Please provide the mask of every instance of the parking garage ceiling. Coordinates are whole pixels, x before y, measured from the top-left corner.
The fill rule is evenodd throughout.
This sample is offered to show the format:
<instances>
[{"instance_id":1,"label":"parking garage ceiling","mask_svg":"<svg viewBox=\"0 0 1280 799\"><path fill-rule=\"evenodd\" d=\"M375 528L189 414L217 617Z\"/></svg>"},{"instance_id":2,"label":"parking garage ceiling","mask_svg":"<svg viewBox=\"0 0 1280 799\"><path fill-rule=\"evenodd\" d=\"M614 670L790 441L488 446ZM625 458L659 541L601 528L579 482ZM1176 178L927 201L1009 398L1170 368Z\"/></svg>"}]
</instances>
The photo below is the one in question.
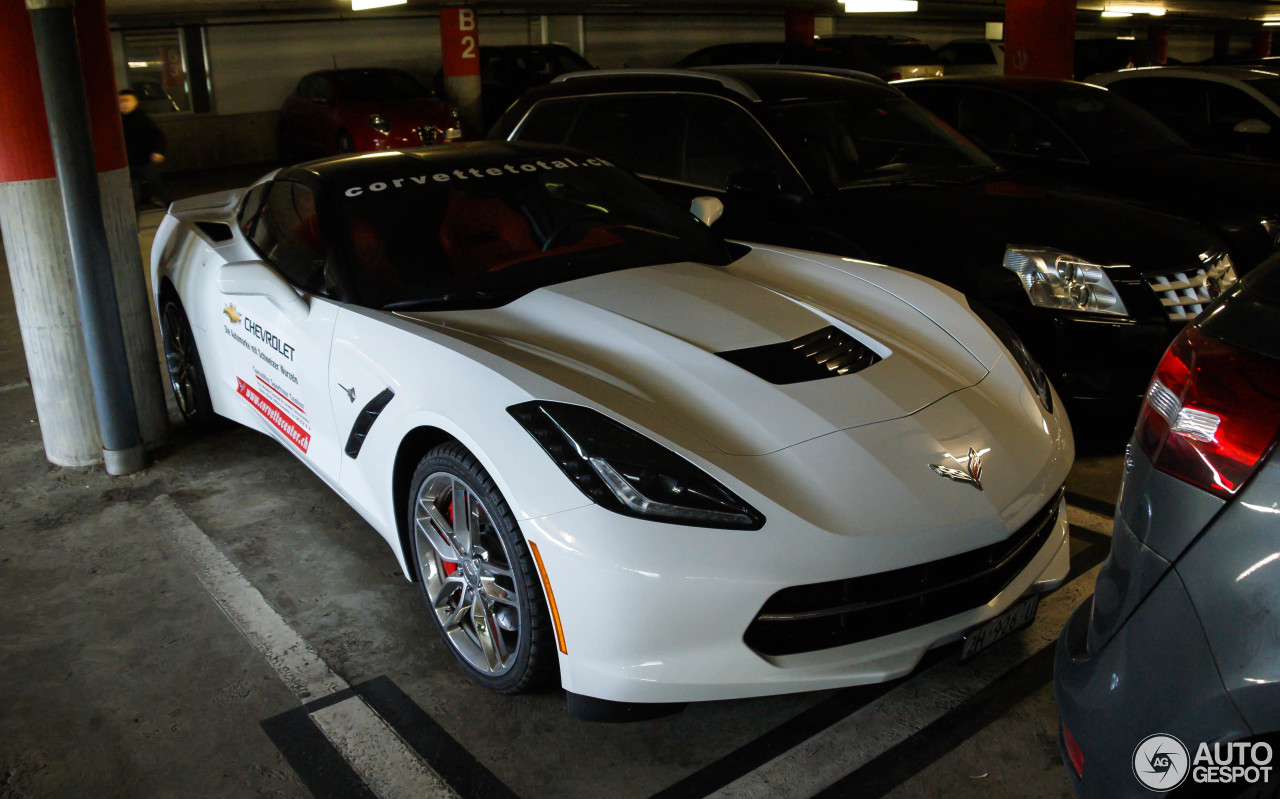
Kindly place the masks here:
<instances>
[{"instance_id":1,"label":"parking garage ceiling","mask_svg":"<svg viewBox=\"0 0 1280 799\"><path fill-rule=\"evenodd\" d=\"M816 2L801 0L641 0L623 3L610 0L482 0L474 4L482 10L497 13L583 13L606 14L659 13L774 13L789 7L810 7L819 13L842 14L841 5L833 0ZM327 16L352 14L349 0L107 0L108 13L114 18L143 17L154 19L204 17L257 17L301 14ZM1127 5L1143 3L1168 9L1165 20L1172 24L1180 22L1200 23L1219 20L1256 21L1266 18L1280 19L1280 0L1128 0ZM1004 0L921 0L918 18L989 18L1003 15ZM434 11L442 3L411 0L408 5L371 13L384 14L420 13ZM1082 13L1102 11L1109 0L1082 0L1077 4Z\"/></svg>"}]
</instances>

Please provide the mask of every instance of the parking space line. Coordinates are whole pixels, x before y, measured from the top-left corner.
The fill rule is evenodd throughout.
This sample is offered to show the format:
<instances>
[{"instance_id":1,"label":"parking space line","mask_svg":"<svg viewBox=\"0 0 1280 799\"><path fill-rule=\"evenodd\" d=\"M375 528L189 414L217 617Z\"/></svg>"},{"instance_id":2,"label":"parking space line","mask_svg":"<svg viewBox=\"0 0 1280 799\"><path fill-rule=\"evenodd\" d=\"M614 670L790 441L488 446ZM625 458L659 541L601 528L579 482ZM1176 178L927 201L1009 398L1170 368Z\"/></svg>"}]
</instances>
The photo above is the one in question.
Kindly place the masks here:
<instances>
[{"instance_id":1,"label":"parking space line","mask_svg":"<svg viewBox=\"0 0 1280 799\"><path fill-rule=\"evenodd\" d=\"M259 724L315 799L377 799L337 750L310 718L305 707L296 707L286 712L263 721Z\"/></svg>"},{"instance_id":2,"label":"parking space line","mask_svg":"<svg viewBox=\"0 0 1280 799\"><path fill-rule=\"evenodd\" d=\"M957 659L949 659L912 677L808 740L710 795L727 799L775 799L811 797L933 723L1021 663L1054 644L1068 616L1092 591L1100 565L1094 567L1042 601L1035 623L1023 633L996 646L982 656L962 665Z\"/></svg>"},{"instance_id":3,"label":"parking space line","mask_svg":"<svg viewBox=\"0 0 1280 799\"><path fill-rule=\"evenodd\" d=\"M348 683L330 669L316 651L272 608L263 596L166 494L151 503L152 518L190 562L204 588L239 631L258 650L299 700L307 702L350 690ZM311 719L378 799L455 799L456 794L360 696L352 694L333 704L318 702L308 712Z\"/></svg>"}]
</instances>

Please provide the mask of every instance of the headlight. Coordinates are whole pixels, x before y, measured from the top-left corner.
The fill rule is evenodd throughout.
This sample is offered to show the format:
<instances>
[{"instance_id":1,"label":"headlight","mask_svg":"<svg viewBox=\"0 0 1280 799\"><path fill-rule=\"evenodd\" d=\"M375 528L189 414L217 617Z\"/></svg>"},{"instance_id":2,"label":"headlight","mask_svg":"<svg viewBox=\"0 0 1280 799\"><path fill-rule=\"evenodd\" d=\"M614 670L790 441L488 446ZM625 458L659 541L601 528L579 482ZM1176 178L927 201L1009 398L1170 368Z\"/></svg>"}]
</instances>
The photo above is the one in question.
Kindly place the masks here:
<instances>
[{"instance_id":1,"label":"headlight","mask_svg":"<svg viewBox=\"0 0 1280 799\"><path fill-rule=\"evenodd\" d=\"M389 121L380 114L375 113L370 115L369 120L371 126L378 132L382 134L389 134L391 127Z\"/></svg>"},{"instance_id":2,"label":"headlight","mask_svg":"<svg viewBox=\"0 0 1280 799\"><path fill-rule=\"evenodd\" d=\"M1050 381L1046 373L1035 359L1009 324L980 305L975 305L970 299L970 307L1002 342L1010 352L1014 360L1027 378L1041 405L1051 415L1054 409L1053 397Z\"/></svg>"},{"instance_id":3,"label":"headlight","mask_svg":"<svg viewBox=\"0 0 1280 799\"><path fill-rule=\"evenodd\" d=\"M575 485L595 503L622 514L689 525L727 528L760 529L765 517L718 482L681 457L627 427L591 409L562 403L535 401L512 406L507 410L537 441Z\"/></svg>"},{"instance_id":4,"label":"headlight","mask_svg":"<svg viewBox=\"0 0 1280 799\"><path fill-rule=\"evenodd\" d=\"M1017 274L1032 304L1041 307L1126 316L1128 311L1102 266L1056 250L1039 248L1010 248L1005 253L1004 266Z\"/></svg>"}]
</instances>

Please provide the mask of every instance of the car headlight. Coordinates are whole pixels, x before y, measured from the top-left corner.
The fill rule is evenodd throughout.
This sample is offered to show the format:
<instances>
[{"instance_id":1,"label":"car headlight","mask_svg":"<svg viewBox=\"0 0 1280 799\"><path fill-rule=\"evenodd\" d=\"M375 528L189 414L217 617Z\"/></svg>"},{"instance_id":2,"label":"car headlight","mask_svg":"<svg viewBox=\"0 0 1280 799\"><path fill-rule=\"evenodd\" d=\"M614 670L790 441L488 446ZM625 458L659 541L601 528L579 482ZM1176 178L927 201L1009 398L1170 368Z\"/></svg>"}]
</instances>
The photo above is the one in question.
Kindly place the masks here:
<instances>
[{"instance_id":1,"label":"car headlight","mask_svg":"<svg viewBox=\"0 0 1280 799\"><path fill-rule=\"evenodd\" d=\"M596 503L621 514L688 525L729 528L759 529L765 521L760 513L700 469L659 444L600 413L586 407L555 402L535 401L514 405L507 410L526 429L578 488Z\"/></svg>"},{"instance_id":2,"label":"car headlight","mask_svg":"<svg viewBox=\"0 0 1280 799\"><path fill-rule=\"evenodd\" d=\"M1095 264L1060 251L1046 248L1022 248L1010 247L1005 252L1004 267L1016 273L1032 304L1039 307L1126 316L1128 311L1101 265Z\"/></svg>"},{"instance_id":3,"label":"car headlight","mask_svg":"<svg viewBox=\"0 0 1280 799\"><path fill-rule=\"evenodd\" d=\"M1260 220L1263 228L1275 247L1280 248L1280 218L1274 217L1264 217Z\"/></svg>"},{"instance_id":4,"label":"car headlight","mask_svg":"<svg viewBox=\"0 0 1280 799\"><path fill-rule=\"evenodd\" d=\"M976 305L970 299L970 306L973 311L1002 342L1010 352L1014 360L1027 378L1042 407L1051 415L1054 410L1053 396L1050 381L1047 374L1026 348L1021 339L1009 324L980 305Z\"/></svg>"},{"instance_id":5,"label":"car headlight","mask_svg":"<svg viewBox=\"0 0 1280 799\"><path fill-rule=\"evenodd\" d=\"M376 131L384 135L389 134L391 127L389 122L385 117L380 114L374 113L369 116L369 123Z\"/></svg>"}]
</instances>

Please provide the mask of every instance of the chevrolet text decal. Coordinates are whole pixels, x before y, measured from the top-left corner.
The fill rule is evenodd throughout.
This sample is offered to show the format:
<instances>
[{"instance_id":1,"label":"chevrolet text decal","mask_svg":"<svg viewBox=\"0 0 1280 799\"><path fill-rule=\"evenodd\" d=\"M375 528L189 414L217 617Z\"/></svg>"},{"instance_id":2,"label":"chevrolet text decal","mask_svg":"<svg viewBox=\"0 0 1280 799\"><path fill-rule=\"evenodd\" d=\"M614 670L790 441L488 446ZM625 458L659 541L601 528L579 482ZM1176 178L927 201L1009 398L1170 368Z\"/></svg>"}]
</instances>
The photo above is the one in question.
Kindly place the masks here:
<instances>
[{"instance_id":1,"label":"chevrolet text decal","mask_svg":"<svg viewBox=\"0 0 1280 799\"><path fill-rule=\"evenodd\" d=\"M480 179L487 177L502 177L508 174L514 175L573 168L613 166L608 160L597 158L590 158L580 161L567 157L549 161L539 160L517 164L508 164L483 168L473 167L426 175L420 175L375 182L364 186L352 186L343 193L348 197L357 197L367 192L379 192L391 189L402 189L407 182L421 186L430 182L441 183Z\"/></svg>"},{"instance_id":2,"label":"chevrolet text decal","mask_svg":"<svg viewBox=\"0 0 1280 799\"><path fill-rule=\"evenodd\" d=\"M299 425L274 404L259 393L242 378L237 377L237 393L243 398L278 430L282 433L287 440L305 454L309 447L311 436Z\"/></svg>"}]
</instances>

